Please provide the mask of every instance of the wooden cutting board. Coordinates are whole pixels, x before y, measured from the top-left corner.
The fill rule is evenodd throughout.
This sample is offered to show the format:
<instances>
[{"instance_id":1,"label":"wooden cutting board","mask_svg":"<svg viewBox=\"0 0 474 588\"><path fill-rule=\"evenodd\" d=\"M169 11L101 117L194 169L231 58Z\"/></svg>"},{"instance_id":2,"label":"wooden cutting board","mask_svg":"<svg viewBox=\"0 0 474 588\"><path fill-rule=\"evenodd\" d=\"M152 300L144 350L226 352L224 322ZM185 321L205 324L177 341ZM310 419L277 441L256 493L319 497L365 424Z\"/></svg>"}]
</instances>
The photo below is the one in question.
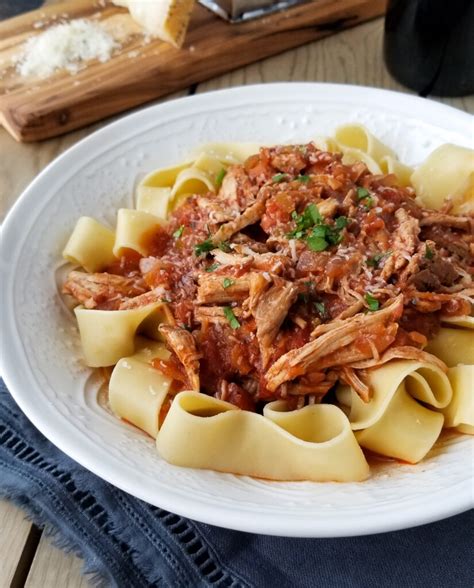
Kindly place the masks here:
<instances>
[{"instance_id":1,"label":"wooden cutting board","mask_svg":"<svg viewBox=\"0 0 474 588\"><path fill-rule=\"evenodd\" d=\"M71 0L34 11L0 23L0 122L14 138L20 141L35 141L56 136L258 60L328 35L383 14L387 0L314 0L280 13L245 23L231 24L219 18L197 3L194 11L184 46L179 50L158 40L147 39L125 10L110 4L105 0ZM14 64L26 38L40 33L53 24L76 18L96 18L120 42L120 47L108 62L89 61L75 76L63 70L46 79L20 77Z\"/></svg>"}]
</instances>

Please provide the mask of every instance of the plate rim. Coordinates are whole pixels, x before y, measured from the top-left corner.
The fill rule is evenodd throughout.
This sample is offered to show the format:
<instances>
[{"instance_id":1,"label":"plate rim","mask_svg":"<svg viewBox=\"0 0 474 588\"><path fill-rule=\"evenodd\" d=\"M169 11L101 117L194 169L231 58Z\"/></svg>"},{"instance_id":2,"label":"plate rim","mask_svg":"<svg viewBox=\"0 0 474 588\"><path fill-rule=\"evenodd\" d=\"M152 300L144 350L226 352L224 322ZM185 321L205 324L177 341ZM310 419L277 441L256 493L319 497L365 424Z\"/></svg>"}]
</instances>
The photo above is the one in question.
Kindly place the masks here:
<instances>
[{"instance_id":1,"label":"plate rim","mask_svg":"<svg viewBox=\"0 0 474 588\"><path fill-rule=\"evenodd\" d=\"M7 335L15 335L13 316L6 316L8 304L2 304L1 365L1 374L13 398L30 421L58 448L84 467L113 485L145 501L180 515L199 521L231 529L256 533L296 537L330 537L353 536L393 531L421 525L454 515L471 508L473 500L468 485L463 483L456 500L443 501L437 507L418 512L418 505L404 508L402 513L388 521L382 519L379 513L364 512L362 528L356 528L354 518L360 522L362 517L346 517L342 520L322 517L317 521L294 517L291 524L278 524L273 513L260 513L258 517L244 516L240 511L216 504L211 506L198 501L196 510L191 501L175 504L172 497L157 496L130 484L118 483L112 467L102 463L97 465L87 452L74 445L74 437L56 436L55 431L22 393L24 377L14 367L14 362L7 362L14 348L6 345ZM218 90L171 100L164 103L154 104L125 115L88 135L70 147L48 164L25 189L8 212L1 229L1 243L7 242L18 221L19 213L35 192L36 188L51 172L59 169L60 175L63 162L78 155L91 144L97 143L95 152L104 138L104 151L111 147L106 142L122 127L129 125L130 121L146 123L152 113L156 112L158 121L169 110L176 111L181 104L205 105L226 95L255 99L255 93L260 94L258 103L275 102L292 93L301 94L302 90L320 91L325 93L349 91L348 105L354 102L354 95L369 96L371 100L382 99L388 95L404 102L407 108L424 100L425 115L421 120L426 121L429 115L442 113L455 123L459 132L466 135L464 127L467 122L472 123L472 115L441 103L394 91L344 84L331 84L307 82L286 82L282 83L258 84ZM8 282L6 269L15 265L5 260L2 244L1 271L4 275L0 287L1 300L8 301ZM136 135L137 131L126 135L125 141Z\"/></svg>"}]
</instances>

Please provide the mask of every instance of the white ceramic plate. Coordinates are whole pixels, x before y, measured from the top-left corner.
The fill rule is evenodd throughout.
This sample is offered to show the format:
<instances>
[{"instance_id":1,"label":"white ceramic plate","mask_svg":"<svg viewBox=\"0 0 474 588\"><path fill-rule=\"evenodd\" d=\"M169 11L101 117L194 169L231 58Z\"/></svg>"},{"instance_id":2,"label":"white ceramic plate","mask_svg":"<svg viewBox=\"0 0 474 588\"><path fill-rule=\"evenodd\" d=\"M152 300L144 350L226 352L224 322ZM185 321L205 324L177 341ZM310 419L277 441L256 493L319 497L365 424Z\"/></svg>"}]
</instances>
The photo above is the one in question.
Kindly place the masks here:
<instances>
[{"instance_id":1,"label":"white ceramic plate","mask_svg":"<svg viewBox=\"0 0 474 588\"><path fill-rule=\"evenodd\" d=\"M206 471L185 469L169 465L159 458L150 439L113 418L97 404L97 379L83 366L73 319L61 303L57 288L60 252L78 216L88 214L113 225L117 208L129 205L136 177L157 167L179 161L194 147L204 142L228 140L273 143L309 140L316 135L330 134L338 124L351 121L361 122L395 150L403 162L417 163L442 142L470 143L471 116L434 102L400 94L354 86L315 84L274 84L239 88L181 99L142 110L100 130L70 149L44 170L23 194L4 223L2 239L2 269L7 275L1 283L3 356L3 377L19 405L35 425L64 452L107 481L148 502L190 518L233 529L286 536L329 537L374 533L404 528L440 519L468 509L472 502L471 458L472 439L459 436L444 443L418 466L396 465L378 469L369 481L354 484L278 483Z\"/></svg>"}]
</instances>

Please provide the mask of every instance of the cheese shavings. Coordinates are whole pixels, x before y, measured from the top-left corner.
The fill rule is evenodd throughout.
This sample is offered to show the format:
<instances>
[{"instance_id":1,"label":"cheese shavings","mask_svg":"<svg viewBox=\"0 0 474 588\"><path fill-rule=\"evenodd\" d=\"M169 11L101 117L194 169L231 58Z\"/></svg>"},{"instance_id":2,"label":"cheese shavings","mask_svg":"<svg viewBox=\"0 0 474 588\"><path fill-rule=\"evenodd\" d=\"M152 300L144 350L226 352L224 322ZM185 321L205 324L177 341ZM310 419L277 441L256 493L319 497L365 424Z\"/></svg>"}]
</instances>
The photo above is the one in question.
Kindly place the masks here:
<instances>
[{"instance_id":1,"label":"cheese shavings","mask_svg":"<svg viewBox=\"0 0 474 588\"><path fill-rule=\"evenodd\" d=\"M151 35L171 44L178 48L182 46L184 41L192 10L194 6L194 0L112 0L114 4L128 8L131 16L143 29Z\"/></svg>"},{"instance_id":2,"label":"cheese shavings","mask_svg":"<svg viewBox=\"0 0 474 588\"><path fill-rule=\"evenodd\" d=\"M22 77L34 76L45 78L60 70L64 69L73 74L83 68L85 60L98 59L101 63L109 60L113 51L119 46L114 40L98 23L85 19L77 19L69 22L53 26L44 32L27 40L25 44L24 51L17 64L17 69Z\"/></svg>"}]
</instances>

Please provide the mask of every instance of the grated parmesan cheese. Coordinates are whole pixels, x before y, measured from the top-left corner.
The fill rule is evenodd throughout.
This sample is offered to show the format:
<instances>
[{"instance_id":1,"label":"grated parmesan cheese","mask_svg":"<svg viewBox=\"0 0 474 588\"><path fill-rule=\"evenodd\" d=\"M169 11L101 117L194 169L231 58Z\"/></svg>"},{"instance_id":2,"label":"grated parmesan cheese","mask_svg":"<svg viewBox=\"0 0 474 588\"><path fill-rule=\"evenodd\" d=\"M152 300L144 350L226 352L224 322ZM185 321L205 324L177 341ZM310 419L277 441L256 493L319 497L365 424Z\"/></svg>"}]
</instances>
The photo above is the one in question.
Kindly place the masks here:
<instances>
[{"instance_id":1,"label":"grated parmesan cheese","mask_svg":"<svg viewBox=\"0 0 474 588\"><path fill-rule=\"evenodd\" d=\"M102 62L109 60L114 49L118 47L116 42L98 23L85 19L77 19L66 23L55 25L44 32L29 39L25 44L24 51L17 64L17 69L22 77L35 76L44 78L49 76L58 70L65 69L71 73L75 73L84 67L84 62L93 59L97 59Z\"/></svg>"}]
</instances>

